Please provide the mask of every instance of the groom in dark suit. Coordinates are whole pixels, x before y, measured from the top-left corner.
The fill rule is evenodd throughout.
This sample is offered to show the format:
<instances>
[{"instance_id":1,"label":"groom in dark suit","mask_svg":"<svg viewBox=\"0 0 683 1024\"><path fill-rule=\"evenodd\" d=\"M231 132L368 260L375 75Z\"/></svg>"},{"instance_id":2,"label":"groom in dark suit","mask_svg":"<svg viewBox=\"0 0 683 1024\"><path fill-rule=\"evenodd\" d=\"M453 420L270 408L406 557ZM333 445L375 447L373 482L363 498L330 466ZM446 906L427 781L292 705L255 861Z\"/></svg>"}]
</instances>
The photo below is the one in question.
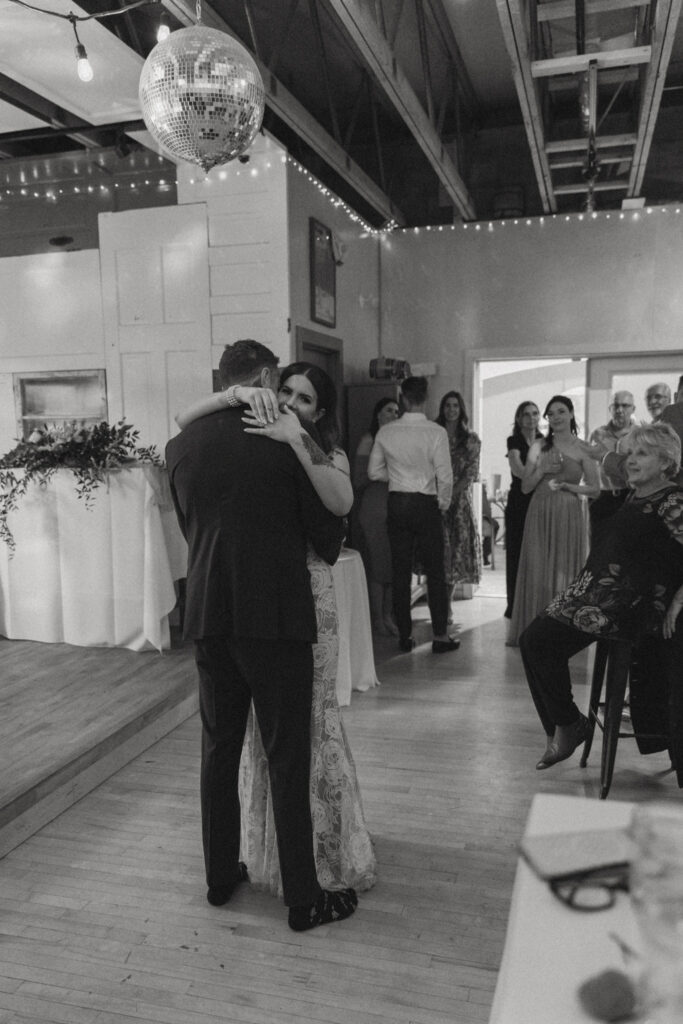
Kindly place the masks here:
<instances>
[{"instance_id":1,"label":"groom in dark suit","mask_svg":"<svg viewBox=\"0 0 683 1024\"><path fill-rule=\"evenodd\" d=\"M177 516L189 549L184 633L194 640L199 677L200 712L203 727L201 782L202 829L209 903L223 905L247 872L239 862L240 816L238 773L249 708L252 700L268 761L283 888L291 928L301 930L349 916L356 907L355 891L325 892L316 879L309 794L310 728L313 671L312 644L316 639L316 619L306 559L308 541L327 562L335 562L343 539L342 521L324 508L289 445L264 441L244 432L238 398L240 383L278 389L277 357L260 343L245 339L225 348L220 364L221 383L226 390L226 409L195 420L167 444L166 457Z\"/></svg>"}]
</instances>

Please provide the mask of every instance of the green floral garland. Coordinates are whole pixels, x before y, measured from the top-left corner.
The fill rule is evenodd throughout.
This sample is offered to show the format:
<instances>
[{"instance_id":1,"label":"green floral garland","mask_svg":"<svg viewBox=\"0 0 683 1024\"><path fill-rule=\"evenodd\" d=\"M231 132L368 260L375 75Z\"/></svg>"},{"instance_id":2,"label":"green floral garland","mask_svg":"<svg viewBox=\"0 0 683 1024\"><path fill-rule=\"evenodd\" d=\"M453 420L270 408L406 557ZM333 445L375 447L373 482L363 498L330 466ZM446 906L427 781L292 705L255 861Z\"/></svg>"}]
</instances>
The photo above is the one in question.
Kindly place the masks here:
<instances>
[{"instance_id":1,"label":"green floral garland","mask_svg":"<svg viewBox=\"0 0 683 1024\"><path fill-rule=\"evenodd\" d=\"M66 468L74 472L77 497L83 498L88 508L92 507L94 490L107 479L108 474L132 462L143 462L162 467L163 461L154 446L140 447L137 443L139 432L123 420L113 425L103 422L90 427L73 422L59 426L47 425L33 431L28 441L23 441L0 459L0 537L14 553L16 544L8 525L8 517L32 484L46 485L56 470ZM24 470L20 475L15 474L16 469Z\"/></svg>"}]
</instances>

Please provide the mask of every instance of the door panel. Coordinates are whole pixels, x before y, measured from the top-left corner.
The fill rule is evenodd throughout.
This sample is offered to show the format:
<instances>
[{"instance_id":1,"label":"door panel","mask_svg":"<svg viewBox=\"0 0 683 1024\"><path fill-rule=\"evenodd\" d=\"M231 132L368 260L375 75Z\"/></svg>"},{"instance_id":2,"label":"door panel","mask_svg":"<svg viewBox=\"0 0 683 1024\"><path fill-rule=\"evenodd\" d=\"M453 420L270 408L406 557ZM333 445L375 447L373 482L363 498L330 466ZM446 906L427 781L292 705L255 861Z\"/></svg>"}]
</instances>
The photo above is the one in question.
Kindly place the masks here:
<instances>
[{"instance_id":1,"label":"door panel","mask_svg":"<svg viewBox=\"0 0 683 1024\"><path fill-rule=\"evenodd\" d=\"M173 418L180 408L211 391L212 371L207 218L205 204L189 204L182 206L100 215L100 250L110 416L114 420L124 418L140 431L140 444L156 444L162 452L167 441L177 430Z\"/></svg>"}]
</instances>

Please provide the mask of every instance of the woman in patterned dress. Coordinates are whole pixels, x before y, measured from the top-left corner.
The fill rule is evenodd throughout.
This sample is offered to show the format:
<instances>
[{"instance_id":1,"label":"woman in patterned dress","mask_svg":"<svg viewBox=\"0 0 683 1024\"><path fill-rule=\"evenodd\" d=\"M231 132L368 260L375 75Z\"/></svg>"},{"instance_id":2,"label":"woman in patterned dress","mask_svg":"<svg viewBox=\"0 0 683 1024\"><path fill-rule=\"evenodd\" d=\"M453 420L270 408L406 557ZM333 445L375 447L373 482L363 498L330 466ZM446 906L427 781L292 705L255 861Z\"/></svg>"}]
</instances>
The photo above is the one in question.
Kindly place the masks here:
<instances>
[{"instance_id":1,"label":"woman in patterned dress","mask_svg":"<svg viewBox=\"0 0 683 1024\"><path fill-rule=\"evenodd\" d=\"M447 581L452 588L459 583L479 583L481 576L481 544L473 507L472 485L479 477L479 464L481 445L479 436L468 428L468 416L462 395L456 391L449 391L442 397L436 422L445 428L448 434L453 474L453 490L451 504L444 516L446 575Z\"/></svg>"},{"instance_id":2,"label":"woman in patterned dress","mask_svg":"<svg viewBox=\"0 0 683 1024\"><path fill-rule=\"evenodd\" d=\"M520 647L530 691L546 735L547 747L536 767L543 770L570 756L586 738L587 720L573 702L568 660L600 637L637 643L657 637L660 670L668 704L669 749L679 782L683 787L683 619L680 614L683 607L683 488L674 481L681 459L681 440L667 424L657 423L634 428L623 442L626 476L631 490L624 504L612 518L610 530L592 547L583 570L565 591L556 596L520 637Z\"/></svg>"},{"instance_id":3,"label":"woman in patterned dress","mask_svg":"<svg viewBox=\"0 0 683 1024\"><path fill-rule=\"evenodd\" d=\"M314 668L311 727L311 806L316 866L320 886L325 889L369 889L376 881L376 861L372 841L367 829L355 769L336 695L338 647L337 609L330 566L309 549L307 561L316 610L318 642L313 646ZM264 389L241 387L237 397L251 409L244 418L246 430L277 441L291 444L324 504L339 516L349 511L353 498L348 459L337 443L336 390L327 373L312 364L300 362L283 369L277 397L280 415L269 423L258 396ZM281 880L267 761L255 716L250 712L240 768L241 840L240 859L247 865L250 882L257 887L282 896ZM181 426L222 406L221 393L199 401L177 419ZM302 423L311 434L312 445L300 445Z\"/></svg>"}]
</instances>

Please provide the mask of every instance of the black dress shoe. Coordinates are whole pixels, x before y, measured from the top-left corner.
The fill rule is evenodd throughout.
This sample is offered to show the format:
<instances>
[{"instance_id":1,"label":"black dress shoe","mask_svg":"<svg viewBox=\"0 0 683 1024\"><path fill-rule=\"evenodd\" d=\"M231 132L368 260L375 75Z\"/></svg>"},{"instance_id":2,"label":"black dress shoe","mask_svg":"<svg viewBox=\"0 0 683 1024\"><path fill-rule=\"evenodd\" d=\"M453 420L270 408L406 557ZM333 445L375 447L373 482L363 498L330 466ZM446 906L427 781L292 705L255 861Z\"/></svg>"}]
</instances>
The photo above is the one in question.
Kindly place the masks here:
<instances>
[{"instance_id":1,"label":"black dress shoe","mask_svg":"<svg viewBox=\"0 0 683 1024\"><path fill-rule=\"evenodd\" d=\"M246 866L243 862L239 862L238 867L238 876L235 880L232 885L209 887L207 894L207 901L213 906L221 906L228 902L236 888L242 881L249 881L248 871Z\"/></svg>"},{"instance_id":2,"label":"black dress shoe","mask_svg":"<svg viewBox=\"0 0 683 1024\"><path fill-rule=\"evenodd\" d=\"M452 651L458 650L460 646L460 641L450 637L448 640L434 640L432 644L432 652L436 654L440 654Z\"/></svg>"},{"instance_id":3,"label":"black dress shoe","mask_svg":"<svg viewBox=\"0 0 683 1024\"><path fill-rule=\"evenodd\" d=\"M411 636L407 637L401 637L398 643L399 649L404 652L409 652L413 650L416 645L415 639Z\"/></svg>"},{"instance_id":4,"label":"black dress shoe","mask_svg":"<svg viewBox=\"0 0 683 1024\"><path fill-rule=\"evenodd\" d=\"M536 765L536 770L544 770L570 757L578 747L586 740L589 730L589 720L581 713L579 719L569 727L567 727L567 735L562 739L551 743L542 757Z\"/></svg>"}]
</instances>

